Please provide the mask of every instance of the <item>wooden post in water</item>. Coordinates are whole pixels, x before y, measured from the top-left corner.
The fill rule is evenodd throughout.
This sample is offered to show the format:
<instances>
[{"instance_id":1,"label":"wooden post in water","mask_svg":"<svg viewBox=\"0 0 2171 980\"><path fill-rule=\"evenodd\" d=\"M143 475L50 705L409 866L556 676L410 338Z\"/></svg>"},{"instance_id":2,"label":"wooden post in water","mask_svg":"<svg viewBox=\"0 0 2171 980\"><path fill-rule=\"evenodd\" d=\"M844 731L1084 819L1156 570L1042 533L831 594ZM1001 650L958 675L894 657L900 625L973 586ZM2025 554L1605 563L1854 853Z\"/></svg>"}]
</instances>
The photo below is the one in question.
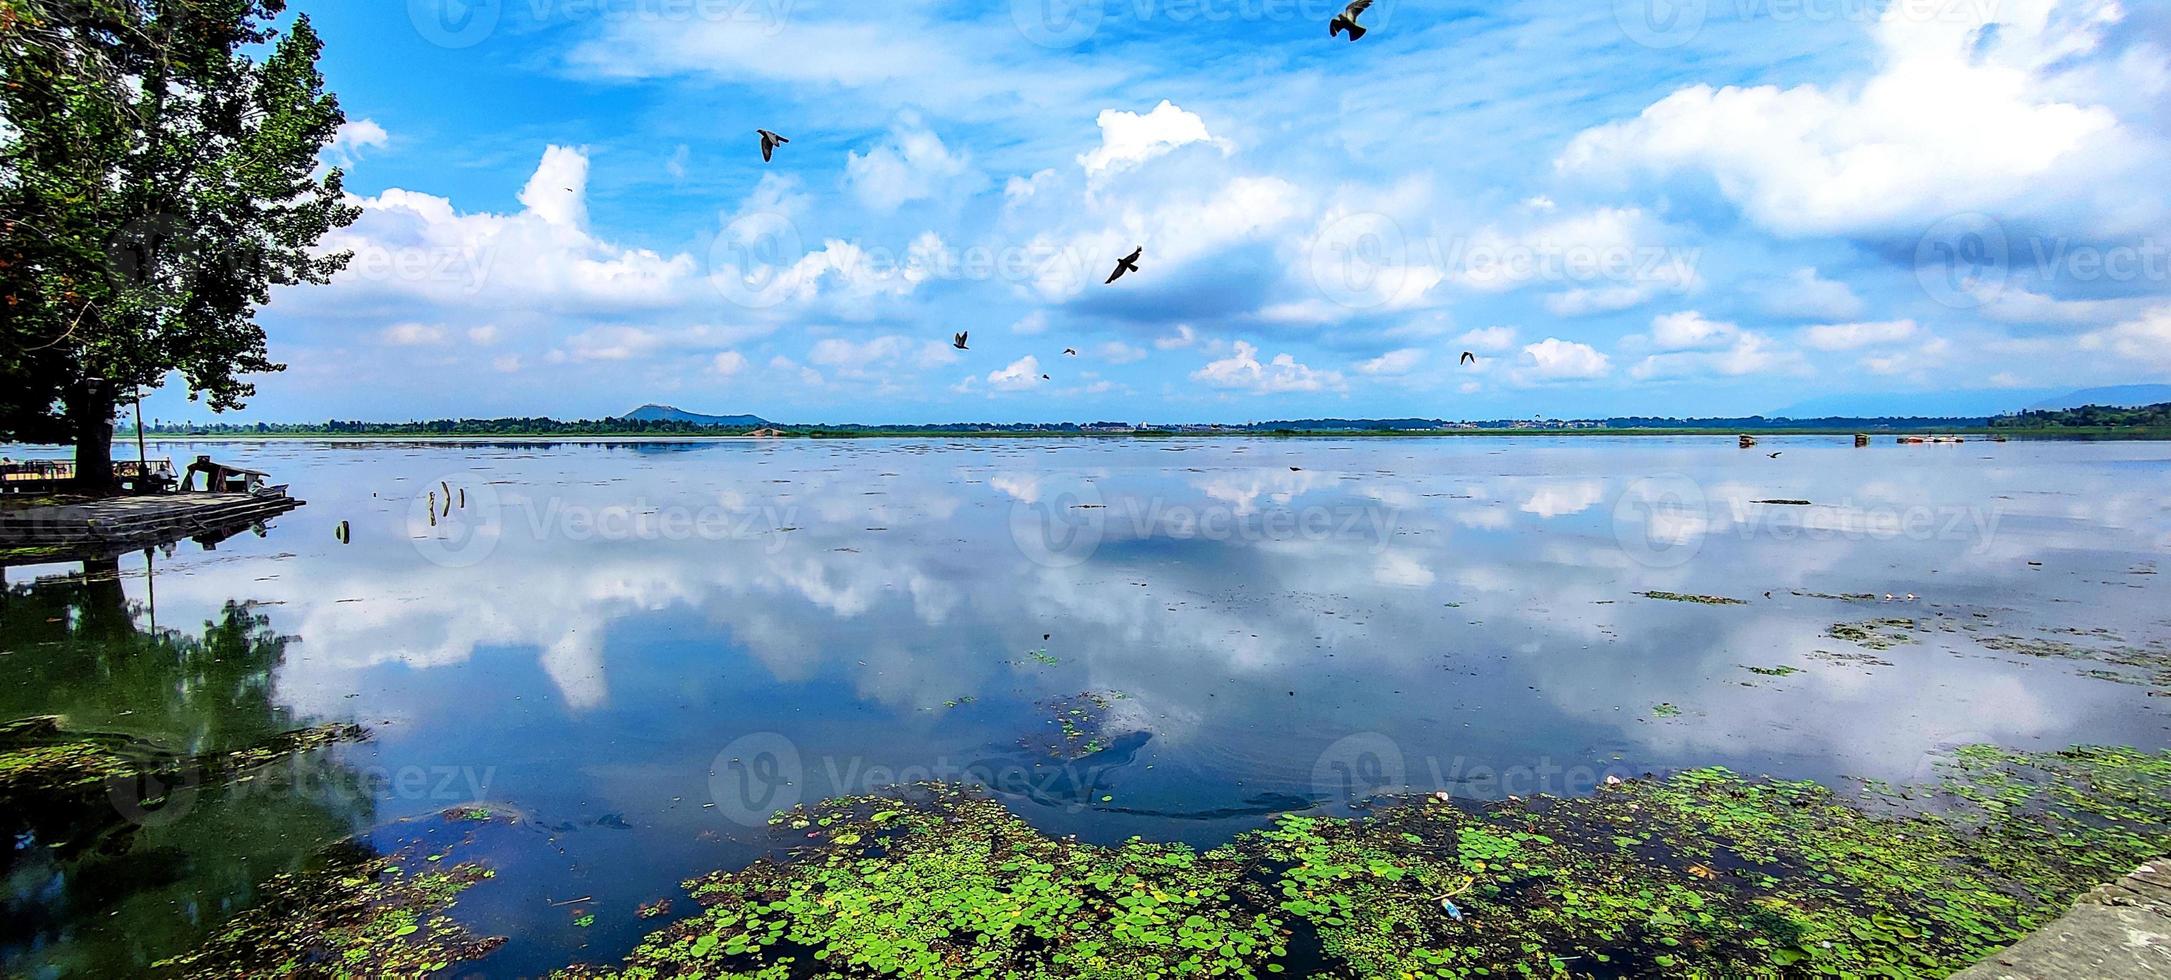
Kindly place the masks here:
<instances>
[{"instance_id":1,"label":"wooden post in water","mask_svg":"<svg viewBox=\"0 0 2171 980\"><path fill-rule=\"evenodd\" d=\"M1870 435L1858 433L1854 437L1854 446L1857 448L1867 448L1870 444Z\"/></svg>"}]
</instances>

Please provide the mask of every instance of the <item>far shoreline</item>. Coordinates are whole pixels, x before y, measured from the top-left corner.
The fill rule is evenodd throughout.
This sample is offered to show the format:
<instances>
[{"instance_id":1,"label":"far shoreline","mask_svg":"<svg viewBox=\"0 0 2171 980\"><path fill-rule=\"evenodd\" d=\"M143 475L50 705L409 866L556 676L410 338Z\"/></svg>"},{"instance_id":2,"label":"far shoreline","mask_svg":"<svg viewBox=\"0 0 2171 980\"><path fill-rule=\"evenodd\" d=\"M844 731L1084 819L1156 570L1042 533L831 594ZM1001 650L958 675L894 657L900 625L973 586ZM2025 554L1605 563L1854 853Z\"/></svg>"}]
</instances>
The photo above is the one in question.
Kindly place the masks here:
<instances>
[{"instance_id":1,"label":"far shoreline","mask_svg":"<svg viewBox=\"0 0 2171 980\"><path fill-rule=\"evenodd\" d=\"M1735 439L1745 434L1753 438L1869 436L1873 444L1909 437L1946 437L1972 441L2009 440L2054 441L2171 441L2171 428L1893 428L1874 430L1805 427L1748 430L1695 428L1445 429L1209 431L1145 430L1122 432L967 430L938 432L873 428L827 431L789 431L779 435L757 436L739 432L642 434L512 432L491 434L277 432L273 433L145 433L145 444L306 442L348 444L401 443L481 444L510 442L607 444L745 442L751 443L877 440L1117 440L1228 439L1276 441L1293 440L1484 438L1513 439L1626 437L1631 438ZM115 459L126 458L125 445L137 439L133 431L115 433ZM38 451L71 451L72 446L17 444Z\"/></svg>"}]
</instances>

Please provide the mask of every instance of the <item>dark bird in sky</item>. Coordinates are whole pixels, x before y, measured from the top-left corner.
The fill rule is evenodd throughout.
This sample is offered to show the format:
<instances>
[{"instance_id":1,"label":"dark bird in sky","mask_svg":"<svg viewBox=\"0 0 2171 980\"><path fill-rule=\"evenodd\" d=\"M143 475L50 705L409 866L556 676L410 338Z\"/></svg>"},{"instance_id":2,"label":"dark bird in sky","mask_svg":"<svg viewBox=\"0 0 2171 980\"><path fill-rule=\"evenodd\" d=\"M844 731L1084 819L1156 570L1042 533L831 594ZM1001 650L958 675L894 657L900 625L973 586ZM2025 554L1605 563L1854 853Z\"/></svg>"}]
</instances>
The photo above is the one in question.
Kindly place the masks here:
<instances>
[{"instance_id":1,"label":"dark bird in sky","mask_svg":"<svg viewBox=\"0 0 2171 980\"><path fill-rule=\"evenodd\" d=\"M953 346L958 350L969 350L968 341L969 331L956 333L953 340Z\"/></svg>"},{"instance_id":2,"label":"dark bird in sky","mask_svg":"<svg viewBox=\"0 0 2171 980\"><path fill-rule=\"evenodd\" d=\"M1079 355L1075 348L1067 348L1063 351L1065 356L1075 357Z\"/></svg>"},{"instance_id":3,"label":"dark bird in sky","mask_svg":"<svg viewBox=\"0 0 2171 980\"><path fill-rule=\"evenodd\" d=\"M1120 259L1110 277L1106 280L1106 284L1112 284L1128 273L1140 271L1138 263L1143 253L1143 247L1141 246L1128 256Z\"/></svg>"},{"instance_id":4,"label":"dark bird in sky","mask_svg":"<svg viewBox=\"0 0 2171 980\"><path fill-rule=\"evenodd\" d=\"M1373 0L1354 0L1342 13L1337 15L1330 23L1330 37L1339 36L1344 30L1348 32L1350 41L1354 42L1360 39L1367 33L1367 29L1358 24L1357 17L1372 5Z\"/></svg>"},{"instance_id":5,"label":"dark bird in sky","mask_svg":"<svg viewBox=\"0 0 2171 980\"><path fill-rule=\"evenodd\" d=\"M761 149L764 161L769 163L772 159L776 148L781 145L788 144L790 140L776 133L763 129L756 129L760 139Z\"/></svg>"},{"instance_id":6,"label":"dark bird in sky","mask_svg":"<svg viewBox=\"0 0 2171 980\"><path fill-rule=\"evenodd\" d=\"M1460 363L1466 365L1474 365L1478 362L1473 352L1466 351L1461 354Z\"/></svg>"},{"instance_id":7,"label":"dark bird in sky","mask_svg":"<svg viewBox=\"0 0 2171 980\"><path fill-rule=\"evenodd\" d=\"M1775 459L1779 458L1782 454L1779 452L1774 452L1768 455L1770 458Z\"/></svg>"},{"instance_id":8,"label":"dark bird in sky","mask_svg":"<svg viewBox=\"0 0 2171 980\"><path fill-rule=\"evenodd\" d=\"M1042 380L1047 381L1052 381L1051 375L1043 374L1042 376Z\"/></svg>"}]
</instances>

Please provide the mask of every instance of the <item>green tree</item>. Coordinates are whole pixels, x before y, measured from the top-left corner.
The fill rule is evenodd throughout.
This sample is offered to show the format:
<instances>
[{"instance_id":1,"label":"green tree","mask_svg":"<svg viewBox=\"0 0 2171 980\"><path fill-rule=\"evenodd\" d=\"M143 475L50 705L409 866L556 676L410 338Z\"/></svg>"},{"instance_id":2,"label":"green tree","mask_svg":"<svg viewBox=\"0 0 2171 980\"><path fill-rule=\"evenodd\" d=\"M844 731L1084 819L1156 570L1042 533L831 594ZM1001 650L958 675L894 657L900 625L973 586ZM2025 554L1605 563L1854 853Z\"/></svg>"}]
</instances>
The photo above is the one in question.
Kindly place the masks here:
<instances>
[{"instance_id":1,"label":"green tree","mask_svg":"<svg viewBox=\"0 0 2171 980\"><path fill-rule=\"evenodd\" d=\"M326 232L353 223L360 211L345 202L341 171L320 169L319 157L346 119L316 66L323 45L305 15L277 30L287 0L0 0L0 308L6 311L0 358L0 437L75 443L80 480L91 490L111 487L113 419L124 393L159 386L174 372L216 412L240 407L255 391L247 376L280 370L254 317L275 286L327 282L351 256L315 252Z\"/></svg>"}]
</instances>

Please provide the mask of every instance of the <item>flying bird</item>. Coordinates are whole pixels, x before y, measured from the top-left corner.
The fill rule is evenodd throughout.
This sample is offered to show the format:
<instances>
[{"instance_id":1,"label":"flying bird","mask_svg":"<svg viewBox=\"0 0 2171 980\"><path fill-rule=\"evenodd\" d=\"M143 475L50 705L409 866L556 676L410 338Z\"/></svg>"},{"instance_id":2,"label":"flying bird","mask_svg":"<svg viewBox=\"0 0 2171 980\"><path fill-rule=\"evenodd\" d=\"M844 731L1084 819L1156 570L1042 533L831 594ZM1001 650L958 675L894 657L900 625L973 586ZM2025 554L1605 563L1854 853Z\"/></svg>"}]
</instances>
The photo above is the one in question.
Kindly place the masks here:
<instances>
[{"instance_id":1,"label":"flying bird","mask_svg":"<svg viewBox=\"0 0 2171 980\"><path fill-rule=\"evenodd\" d=\"M1140 271L1138 263L1143 253L1143 247L1141 246L1128 256L1119 260L1114 270L1104 284L1112 284L1128 273Z\"/></svg>"},{"instance_id":2,"label":"flying bird","mask_svg":"<svg viewBox=\"0 0 2171 980\"><path fill-rule=\"evenodd\" d=\"M1779 452L1774 452L1769 454L1769 458L1776 459L1783 455Z\"/></svg>"},{"instance_id":3,"label":"flying bird","mask_svg":"<svg viewBox=\"0 0 2171 980\"><path fill-rule=\"evenodd\" d=\"M1474 353L1466 351L1461 354L1460 363L1466 365L1474 365L1478 362Z\"/></svg>"},{"instance_id":4,"label":"flying bird","mask_svg":"<svg viewBox=\"0 0 2171 980\"><path fill-rule=\"evenodd\" d=\"M1047 374L1042 374L1042 381L1052 381L1052 377Z\"/></svg>"},{"instance_id":5,"label":"flying bird","mask_svg":"<svg viewBox=\"0 0 2171 980\"><path fill-rule=\"evenodd\" d=\"M1354 42L1362 38L1367 32L1366 28L1358 24L1357 17L1372 5L1373 0L1354 0L1342 13L1337 15L1330 23L1330 37L1339 36L1345 29L1348 33L1350 41Z\"/></svg>"},{"instance_id":6,"label":"flying bird","mask_svg":"<svg viewBox=\"0 0 2171 980\"><path fill-rule=\"evenodd\" d=\"M1079 356L1075 348L1066 348L1063 355L1073 357Z\"/></svg>"},{"instance_id":7,"label":"flying bird","mask_svg":"<svg viewBox=\"0 0 2171 980\"><path fill-rule=\"evenodd\" d=\"M765 129L757 129L757 133L760 138L762 155L765 162L770 162L773 158L775 149L781 145L788 144L791 140Z\"/></svg>"},{"instance_id":8,"label":"flying bird","mask_svg":"<svg viewBox=\"0 0 2171 980\"><path fill-rule=\"evenodd\" d=\"M967 332L959 332L954 335L953 344L954 348L958 350L969 350L968 341L969 331Z\"/></svg>"}]
</instances>

